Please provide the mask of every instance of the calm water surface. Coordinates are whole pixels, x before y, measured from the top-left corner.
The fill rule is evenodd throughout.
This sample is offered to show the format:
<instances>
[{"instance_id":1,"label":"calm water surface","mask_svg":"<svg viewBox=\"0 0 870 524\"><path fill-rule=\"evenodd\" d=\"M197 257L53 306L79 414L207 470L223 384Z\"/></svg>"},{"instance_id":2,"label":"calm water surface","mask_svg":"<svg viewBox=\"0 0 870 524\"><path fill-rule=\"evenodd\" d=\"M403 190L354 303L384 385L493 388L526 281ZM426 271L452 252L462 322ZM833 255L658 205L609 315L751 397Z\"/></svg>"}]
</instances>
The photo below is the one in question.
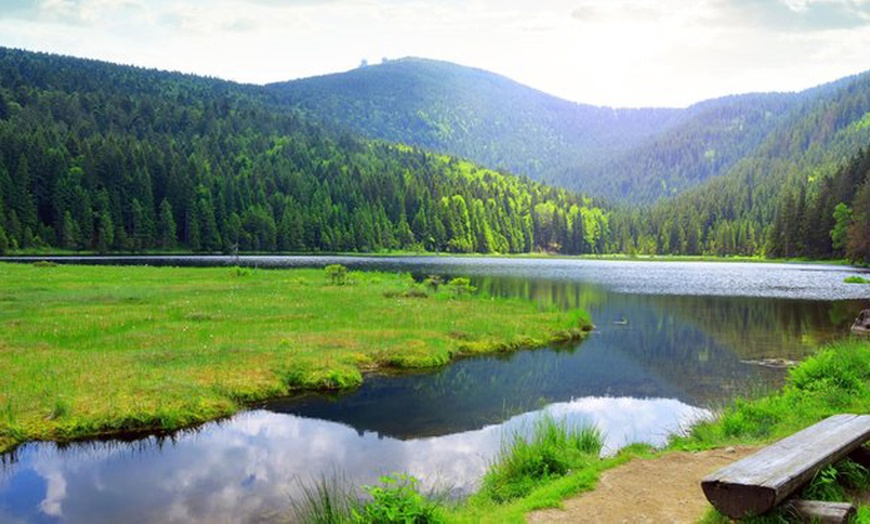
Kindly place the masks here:
<instances>
[{"instance_id":1,"label":"calm water surface","mask_svg":"<svg viewBox=\"0 0 870 524\"><path fill-rule=\"evenodd\" d=\"M431 373L368 377L361 389L339 396L310 395L273 401L231 419L165 438L152 437L132 442L90 442L59 447L53 444L29 444L4 457L0 470L0 522L115 522L268 521L286 518L290 499L299 492L301 483L325 475L342 474L355 484L374 483L379 475L396 471L412 473L429 486L465 493L473 489L507 433L526 431L543 409L571 424L594 423L606 434L606 453L632 442L666 443L667 436L710 414L710 410L736 396L777 386L784 371L760 364L770 359L802 359L819 343L846 336L852 319L868 302L870 287L844 284L842 279L859 271L852 268L810 265L575 261L547 259L294 257L127 257L100 259L100 263L184 265L242 264L269 268L323 265L338 262L356 269L407 271L421 278L429 274L472 276L474 284L490 294L526 298L546 307L581 307L590 312L597 328L587 340L578 345L465 360Z\"/></svg>"}]
</instances>

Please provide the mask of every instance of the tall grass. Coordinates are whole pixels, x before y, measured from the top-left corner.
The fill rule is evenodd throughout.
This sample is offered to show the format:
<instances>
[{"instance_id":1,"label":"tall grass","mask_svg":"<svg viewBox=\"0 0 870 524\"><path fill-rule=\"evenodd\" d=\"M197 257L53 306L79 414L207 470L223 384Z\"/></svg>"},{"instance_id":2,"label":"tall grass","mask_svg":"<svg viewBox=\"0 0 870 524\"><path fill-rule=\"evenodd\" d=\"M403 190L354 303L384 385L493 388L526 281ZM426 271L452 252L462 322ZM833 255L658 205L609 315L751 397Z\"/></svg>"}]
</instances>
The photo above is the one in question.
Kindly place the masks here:
<instances>
[{"instance_id":1,"label":"tall grass","mask_svg":"<svg viewBox=\"0 0 870 524\"><path fill-rule=\"evenodd\" d=\"M297 522L311 524L340 524L352 521L353 511L360 506L359 498L350 480L336 473L331 476L324 476L314 479L310 482L300 482L301 490L301 497L291 500L292 515Z\"/></svg>"},{"instance_id":2,"label":"tall grass","mask_svg":"<svg viewBox=\"0 0 870 524\"><path fill-rule=\"evenodd\" d=\"M481 492L496 502L503 502L527 495L535 488L549 480L566 475L571 470L582 468L599 459L599 455L603 445L603 439L599 430L592 426L570 427L565 420L557 421L549 414L545 414L534 420L531 435L527 437L522 430L514 431L503 443L494 463L484 477Z\"/></svg>"},{"instance_id":3,"label":"tall grass","mask_svg":"<svg viewBox=\"0 0 870 524\"><path fill-rule=\"evenodd\" d=\"M712 421L699 423L685 436L676 437L673 442L674 447L691 449L706 448L737 443L757 443L780 439L815 423L829 416L840 413L870 413L870 341L851 339L828 346L790 371L785 386L778 392L756 399L739 399L722 411L721 416Z\"/></svg>"},{"instance_id":4,"label":"tall grass","mask_svg":"<svg viewBox=\"0 0 870 524\"><path fill-rule=\"evenodd\" d=\"M381 477L378 484L363 486L361 492L354 488L348 479L335 474L331 477L322 477L302 486L302 498L292 501L292 515L295 521L307 524L342 524L351 522L361 524L432 524L444 521L442 498L422 494L419 490L419 482L415 477L405 474L394 474Z\"/></svg>"}]
</instances>

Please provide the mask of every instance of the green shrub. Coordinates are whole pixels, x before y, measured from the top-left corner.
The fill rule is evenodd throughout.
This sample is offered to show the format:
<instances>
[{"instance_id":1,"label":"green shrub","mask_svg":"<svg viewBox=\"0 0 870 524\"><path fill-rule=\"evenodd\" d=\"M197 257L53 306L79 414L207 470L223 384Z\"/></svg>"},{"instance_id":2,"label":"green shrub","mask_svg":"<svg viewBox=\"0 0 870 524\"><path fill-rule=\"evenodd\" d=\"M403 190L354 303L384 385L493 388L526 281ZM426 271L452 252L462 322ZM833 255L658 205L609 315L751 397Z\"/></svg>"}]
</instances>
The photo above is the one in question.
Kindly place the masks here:
<instances>
[{"instance_id":1,"label":"green shrub","mask_svg":"<svg viewBox=\"0 0 870 524\"><path fill-rule=\"evenodd\" d=\"M450 280L448 284L451 294L455 298L457 298L472 294L478 289L475 287L470 285L470 279L463 277L458 277Z\"/></svg>"},{"instance_id":2,"label":"green shrub","mask_svg":"<svg viewBox=\"0 0 870 524\"><path fill-rule=\"evenodd\" d=\"M425 279L423 283L428 287L432 289L433 293L437 293L439 288L444 282L443 277L439 275L430 275Z\"/></svg>"},{"instance_id":3,"label":"green shrub","mask_svg":"<svg viewBox=\"0 0 870 524\"><path fill-rule=\"evenodd\" d=\"M383 293L386 298L428 298L426 291L416 286L415 286L402 290L390 290Z\"/></svg>"},{"instance_id":4,"label":"green shrub","mask_svg":"<svg viewBox=\"0 0 870 524\"><path fill-rule=\"evenodd\" d=\"M234 266L230 271L230 275L233 277L246 277L252 275L252 270L246 267Z\"/></svg>"},{"instance_id":5,"label":"green shrub","mask_svg":"<svg viewBox=\"0 0 870 524\"><path fill-rule=\"evenodd\" d=\"M859 276L849 276L844 279L845 284L846 283L861 284L870 284L870 280L867 279Z\"/></svg>"},{"instance_id":6,"label":"green shrub","mask_svg":"<svg viewBox=\"0 0 870 524\"><path fill-rule=\"evenodd\" d=\"M347 273L347 267L340 264L330 264L325 267L325 271L332 284L337 285L343 285L346 283Z\"/></svg>"},{"instance_id":7,"label":"green shrub","mask_svg":"<svg viewBox=\"0 0 870 524\"><path fill-rule=\"evenodd\" d=\"M421 524L439 522L443 520L436 502L430 501L417 490L418 481L415 477L405 474L393 474L379 478L380 485L364 486L363 490L371 497L359 510L352 509L353 518L354 522L375 524L388 523L394 523Z\"/></svg>"}]
</instances>

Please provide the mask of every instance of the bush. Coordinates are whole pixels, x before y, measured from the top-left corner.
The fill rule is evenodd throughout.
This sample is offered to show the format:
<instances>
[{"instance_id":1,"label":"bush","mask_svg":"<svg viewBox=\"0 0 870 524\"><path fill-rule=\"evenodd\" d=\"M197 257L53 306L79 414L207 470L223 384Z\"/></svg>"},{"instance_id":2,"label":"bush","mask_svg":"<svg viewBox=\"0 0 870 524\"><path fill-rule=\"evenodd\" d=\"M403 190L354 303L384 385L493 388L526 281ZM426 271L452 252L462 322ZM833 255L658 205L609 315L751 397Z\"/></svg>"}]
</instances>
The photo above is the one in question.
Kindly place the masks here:
<instances>
[{"instance_id":1,"label":"bush","mask_svg":"<svg viewBox=\"0 0 870 524\"><path fill-rule=\"evenodd\" d=\"M849 276L844 279L845 284L846 283L861 284L870 284L870 280L867 279L859 276Z\"/></svg>"},{"instance_id":2,"label":"bush","mask_svg":"<svg viewBox=\"0 0 870 524\"><path fill-rule=\"evenodd\" d=\"M448 284L451 294L455 298L459 298L464 296L473 294L477 289L476 287L470 285L470 279L463 277L458 277L450 280Z\"/></svg>"},{"instance_id":3,"label":"bush","mask_svg":"<svg viewBox=\"0 0 870 524\"><path fill-rule=\"evenodd\" d=\"M414 286L404 290L399 291L395 290L390 290L383 293L386 298L428 298L428 294L422 289L418 287Z\"/></svg>"},{"instance_id":4,"label":"bush","mask_svg":"<svg viewBox=\"0 0 870 524\"><path fill-rule=\"evenodd\" d=\"M444 282L443 278L439 275L429 275L424 281L424 285L432 289L433 293L437 293L439 288Z\"/></svg>"},{"instance_id":5,"label":"bush","mask_svg":"<svg viewBox=\"0 0 870 524\"><path fill-rule=\"evenodd\" d=\"M251 269L246 267L235 266L230 269L230 275L233 277L246 277L251 275L252 273Z\"/></svg>"},{"instance_id":6,"label":"bush","mask_svg":"<svg viewBox=\"0 0 870 524\"><path fill-rule=\"evenodd\" d=\"M364 486L363 490L371 497L359 510L352 511L355 522L376 524L385 523L409 523L422 524L442 521L437 504L423 496L417 489L418 481L415 477L405 474L393 474L379 478L380 485L370 486Z\"/></svg>"},{"instance_id":7,"label":"bush","mask_svg":"<svg viewBox=\"0 0 870 524\"><path fill-rule=\"evenodd\" d=\"M334 285L343 285L346 283L347 271L347 267L340 264L330 264L325 267L326 274Z\"/></svg>"}]
</instances>

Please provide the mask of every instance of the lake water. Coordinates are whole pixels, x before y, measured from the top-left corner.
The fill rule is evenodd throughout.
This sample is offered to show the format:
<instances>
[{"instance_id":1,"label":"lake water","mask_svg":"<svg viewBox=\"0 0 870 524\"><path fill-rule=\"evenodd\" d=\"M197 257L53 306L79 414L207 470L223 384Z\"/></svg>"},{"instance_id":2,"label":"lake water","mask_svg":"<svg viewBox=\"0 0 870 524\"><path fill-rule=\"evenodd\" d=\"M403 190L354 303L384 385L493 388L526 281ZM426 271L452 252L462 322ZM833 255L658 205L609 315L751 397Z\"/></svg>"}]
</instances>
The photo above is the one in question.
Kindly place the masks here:
<instances>
[{"instance_id":1,"label":"lake water","mask_svg":"<svg viewBox=\"0 0 870 524\"><path fill-rule=\"evenodd\" d=\"M405 471L423 480L426 486L449 489L458 495L473 490L506 434L526 431L544 409L571 424L593 423L606 434L606 453L632 442L666 443L668 436L703 418L736 395L756 393L780 384L785 371L768 365L772 359L800 360L819 344L848 335L850 322L868 303L870 286L843 284L844 277L858 273L855 268L811 265L603 261L559 259L289 257L127 257L100 259L95 262L178 265L244 264L259 267L321 266L336 262L361 270L407 271L421 278L427 275L468 276L487 294L524 297L546 307L581 307L590 312L597 329L581 344L498 356L466 359L430 373L368 377L360 389L341 395L312 395L271 401L230 419L167 437L151 437L129 442L88 442L60 446L50 443L29 444L2 458L0 469L0 522L224 522L281 520L302 483L324 476L341 475L354 485L374 483L379 475Z\"/></svg>"}]
</instances>

